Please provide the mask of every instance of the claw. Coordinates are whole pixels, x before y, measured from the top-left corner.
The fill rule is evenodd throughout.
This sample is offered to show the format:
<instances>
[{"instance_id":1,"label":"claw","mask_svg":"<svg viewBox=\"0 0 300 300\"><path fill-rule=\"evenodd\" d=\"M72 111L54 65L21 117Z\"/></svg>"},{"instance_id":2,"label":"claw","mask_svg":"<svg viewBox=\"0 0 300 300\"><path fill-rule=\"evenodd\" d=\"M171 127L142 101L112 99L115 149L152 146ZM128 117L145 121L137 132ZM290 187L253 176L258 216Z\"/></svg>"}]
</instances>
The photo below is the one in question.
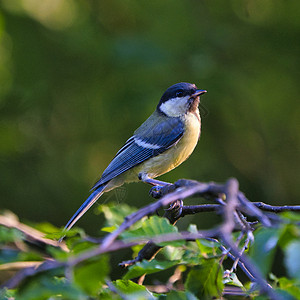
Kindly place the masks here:
<instances>
[{"instance_id":1,"label":"claw","mask_svg":"<svg viewBox=\"0 0 300 300\"><path fill-rule=\"evenodd\" d=\"M180 217L182 213L183 205L183 201L180 199L181 200L177 200L170 204L170 207L167 209L164 210L171 211L174 213L174 216L176 219Z\"/></svg>"}]
</instances>

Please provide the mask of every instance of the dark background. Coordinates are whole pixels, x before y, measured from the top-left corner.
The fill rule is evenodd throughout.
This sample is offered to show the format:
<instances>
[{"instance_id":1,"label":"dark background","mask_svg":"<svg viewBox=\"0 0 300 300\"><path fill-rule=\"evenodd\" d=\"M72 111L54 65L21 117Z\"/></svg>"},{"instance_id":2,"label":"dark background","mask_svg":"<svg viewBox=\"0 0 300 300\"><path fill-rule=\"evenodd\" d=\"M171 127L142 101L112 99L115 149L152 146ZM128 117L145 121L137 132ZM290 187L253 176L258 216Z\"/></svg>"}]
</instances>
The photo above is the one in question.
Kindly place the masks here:
<instances>
[{"instance_id":1,"label":"dark background","mask_svg":"<svg viewBox=\"0 0 300 300\"><path fill-rule=\"evenodd\" d=\"M202 98L202 136L197 148L187 162L160 179L173 182L181 177L204 181L223 181L232 176L239 180L241 188L252 201L263 201L272 204L298 204L299 188L300 104L299 100L300 32L300 1L247 0L217 1L144 1L109 0L105 1L45 0L41 1L27 0L18 1L2 0L0 6L0 183L1 209L8 209L16 213L22 221L49 222L62 227L89 194L89 190L118 150L132 133L153 111L165 89L175 83L183 81L195 83L199 88L209 90ZM140 207L153 201L148 196L149 186L137 182L104 195L99 202L126 203ZM89 211L78 224L91 234L98 233L101 223L96 215ZM197 221L201 228L212 226L214 219L199 215L182 221L179 226Z\"/></svg>"}]
</instances>

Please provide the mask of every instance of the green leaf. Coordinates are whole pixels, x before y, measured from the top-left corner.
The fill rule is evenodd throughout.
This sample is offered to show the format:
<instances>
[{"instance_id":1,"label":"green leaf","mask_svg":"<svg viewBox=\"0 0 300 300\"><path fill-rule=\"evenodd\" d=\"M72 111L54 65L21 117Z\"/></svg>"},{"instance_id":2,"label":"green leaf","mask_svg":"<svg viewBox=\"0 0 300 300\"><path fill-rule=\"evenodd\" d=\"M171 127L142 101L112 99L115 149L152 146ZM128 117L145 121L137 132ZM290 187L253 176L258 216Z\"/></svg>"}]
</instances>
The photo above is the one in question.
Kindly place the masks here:
<instances>
[{"instance_id":1,"label":"green leaf","mask_svg":"<svg viewBox=\"0 0 300 300\"><path fill-rule=\"evenodd\" d=\"M200 299L211 299L214 297L220 297L222 293L224 287L223 280L223 269L220 265L218 260L214 259L210 259L208 260L204 260L202 264L198 266L193 268L189 273L185 284L185 288L194 294Z\"/></svg>"},{"instance_id":2,"label":"green leaf","mask_svg":"<svg viewBox=\"0 0 300 300\"><path fill-rule=\"evenodd\" d=\"M166 218L162 218L157 216L151 216L150 218L145 220L142 224L141 228L143 233L143 235L151 237L154 236L154 237L159 235L160 234L173 233L177 233L178 231L177 227L170 224L168 220ZM135 236L135 231L131 232L129 232L129 235Z\"/></svg>"},{"instance_id":3,"label":"green leaf","mask_svg":"<svg viewBox=\"0 0 300 300\"><path fill-rule=\"evenodd\" d=\"M300 220L300 215L298 214L300 213L287 211L282 213L281 212L280 217L290 222L299 222Z\"/></svg>"},{"instance_id":4,"label":"green leaf","mask_svg":"<svg viewBox=\"0 0 300 300\"><path fill-rule=\"evenodd\" d=\"M116 280L118 281L114 282L115 287L122 293L128 295L130 295L130 299L137 299L135 300L142 299L155 299L155 298L152 293L147 290L146 287L143 286L135 283L129 280Z\"/></svg>"},{"instance_id":5,"label":"green leaf","mask_svg":"<svg viewBox=\"0 0 300 300\"><path fill-rule=\"evenodd\" d=\"M80 287L86 292L92 295L96 295L104 281L106 276L108 275L109 269L109 261L107 256L100 256L97 260L93 259L86 262L82 265L75 267L74 272L74 277L76 284Z\"/></svg>"},{"instance_id":6,"label":"green leaf","mask_svg":"<svg viewBox=\"0 0 300 300\"><path fill-rule=\"evenodd\" d=\"M71 246L75 242L77 243L80 238L86 235L84 230L78 227L74 227L67 231L66 232L63 228L60 232L57 233L49 234L50 238L54 237L52 238L58 239L64 236L64 239L68 246Z\"/></svg>"},{"instance_id":7,"label":"green leaf","mask_svg":"<svg viewBox=\"0 0 300 300\"><path fill-rule=\"evenodd\" d=\"M72 254L77 254L85 251L89 249L97 247L96 245L95 247L95 244L88 241L80 241L82 242L77 242L76 245L75 243L71 249L72 250Z\"/></svg>"},{"instance_id":8,"label":"green leaf","mask_svg":"<svg viewBox=\"0 0 300 300\"><path fill-rule=\"evenodd\" d=\"M123 279L130 279L138 277L144 274L149 274L159 272L165 270L174 266L178 264L180 262L178 261L157 261L155 258L151 261L144 260L141 262L139 262L132 266L130 266L128 272L124 275Z\"/></svg>"},{"instance_id":9,"label":"green leaf","mask_svg":"<svg viewBox=\"0 0 300 300\"><path fill-rule=\"evenodd\" d=\"M279 278L278 282L281 290L285 291L297 299L300 300L300 283L295 280L291 280L284 277L280 278ZM291 297L288 299L292 299Z\"/></svg>"},{"instance_id":10,"label":"green leaf","mask_svg":"<svg viewBox=\"0 0 300 300\"><path fill-rule=\"evenodd\" d=\"M202 264L205 259L208 258L212 258L216 257L216 255L217 249L204 246L206 250L210 249L210 251L209 255L204 254L200 249L201 249L202 245L201 240L196 240L196 242L187 242L185 246L185 250L182 257L182 262L186 264L193 265L197 265Z\"/></svg>"},{"instance_id":11,"label":"green leaf","mask_svg":"<svg viewBox=\"0 0 300 300\"><path fill-rule=\"evenodd\" d=\"M172 291L168 293L165 299L168 300L196 300L198 299L195 295L190 292L186 291Z\"/></svg>"},{"instance_id":12,"label":"green leaf","mask_svg":"<svg viewBox=\"0 0 300 300\"><path fill-rule=\"evenodd\" d=\"M283 250L292 240L298 239L298 237L300 233L299 229L296 225L292 224L286 224L281 227L281 229L280 238L278 243Z\"/></svg>"},{"instance_id":13,"label":"green leaf","mask_svg":"<svg viewBox=\"0 0 300 300\"><path fill-rule=\"evenodd\" d=\"M190 224L188 227L188 231L192 233L198 233L198 230L196 225L194 224Z\"/></svg>"},{"instance_id":14,"label":"green leaf","mask_svg":"<svg viewBox=\"0 0 300 300\"><path fill-rule=\"evenodd\" d=\"M291 277L296 277L299 281L300 279L300 242L299 240L297 241L293 241L287 245L286 249L285 250L285 258L284 260L288 273Z\"/></svg>"},{"instance_id":15,"label":"green leaf","mask_svg":"<svg viewBox=\"0 0 300 300\"><path fill-rule=\"evenodd\" d=\"M258 295L260 296L254 296L253 300L270 300L268 296L262 295Z\"/></svg>"},{"instance_id":16,"label":"green leaf","mask_svg":"<svg viewBox=\"0 0 300 300\"><path fill-rule=\"evenodd\" d=\"M136 211L136 209L125 204L119 204L111 203L107 205L103 205L105 204L99 206L99 210L104 214L106 220L105 224L106 223L105 227L110 227L112 226L117 227L123 223L125 217L129 216L129 215L135 211Z\"/></svg>"},{"instance_id":17,"label":"green leaf","mask_svg":"<svg viewBox=\"0 0 300 300\"><path fill-rule=\"evenodd\" d=\"M233 272L229 273L229 271L226 271L224 272L225 276L224 274L224 278L223 280L224 284L231 285L243 288L244 287L243 285L238 278L236 274L236 273Z\"/></svg>"},{"instance_id":18,"label":"green leaf","mask_svg":"<svg viewBox=\"0 0 300 300\"><path fill-rule=\"evenodd\" d=\"M4 226L0 226L0 241L1 243L5 243L17 241L20 241L24 239L24 236L22 232L16 229L12 228L8 228Z\"/></svg>"},{"instance_id":19,"label":"green leaf","mask_svg":"<svg viewBox=\"0 0 300 300\"><path fill-rule=\"evenodd\" d=\"M182 257L185 251L182 247L167 246L163 248L163 253L167 260L180 260Z\"/></svg>"},{"instance_id":20,"label":"green leaf","mask_svg":"<svg viewBox=\"0 0 300 300\"><path fill-rule=\"evenodd\" d=\"M97 300L98 299L105 300L122 300L121 297L115 294L108 288L103 288L99 291L98 296ZM94 300L95 298L91 298L87 300L92 300L92 299Z\"/></svg>"},{"instance_id":21,"label":"green leaf","mask_svg":"<svg viewBox=\"0 0 300 300\"><path fill-rule=\"evenodd\" d=\"M18 256L18 261L42 261L44 259L41 253L33 252L29 252L29 251L27 252L20 252Z\"/></svg>"},{"instance_id":22,"label":"green leaf","mask_svg":"<svg viewBox=\"0 0 300 300\"><path fill-rule=\"evenodd\" d=\"M33 224L32 225L32 226L40 231L41 231L50 235L53 234L57 234L60 230L59 228L48 222L41 222L43 223Z\"/></svg>"},{"instance_id":23,"label":"green leaf","mask_svg":"<svg viewBox=\"0 0 300 300\"><path fill-rule=\"evenodd\" d=\"M201 264L205 257L201 256L201 251L200 253L199 248L195 242L187 242L184 253L183 254L182 259L181 259L184 264L194 265L198 265Z\"/></svg>"},{"instance_id":24,"label":"green leaf","mask_svg":"<svg viewBox=\"0 0 300 300\"><path fill-rule=\"evenodd\" d=\"M140 228L122 233L122 237L126 239L130 239L145 238L157 237L162 234L177 233L178 233L178 230L176 226L171 225L167 219L156 216L153 216L148 219L147 219L142 223ZM161 246L171 244L174 246L180 246L184 244L185 243L184 239L179 241L170 242L166 242L156 243Z\"/></svg>"},{"instance_id":25,"label":"green leaf","mask_svg":"<svg viewBox=\"0 0 300 300\"><path fill-rule=\"evenodd\" d=\"M250 256L255 262L260 269L262 273L266 276L270 271L275 253L275 251L279 238L280 230L272 228L263 228L255 234L255 241L250 249Z\"/></svg>"},{"instance_id":26,"label":"green leaf","mask_svg":"<svg viewBox=\"0 0 300 300\"><path fill-rule=\"evenodd\" d=\"M200 251L200 255L204 257L205 258L211 258L216 256L219 254L221 254L221 250L219 248L219 244L218 242L210 241L203 239L198 239L200 240L196 240L197 245Z\"/></svg>"},{"instance_id":27,"label":"green leaf","mask_svg":"<svg viewBox=\"0 0 300 300\"><path fill-rule=\"evenodd\" d=\"M1 288L3 289L0 289L0 299L6 300L15 299L16 295L16 290L9 290L5 288Z\"/></svg>"},{"instance_id":28,"label":"green leaf","mask_svg":"<svg viewBox=\"0 0 300 300\"><path fill-rule=\"evenodd\" d=\"M197 238L196 243L200 251L200 254L205 258L215 257L217 254L217 252L221 252L221 250L219 250L219 243L216 241L209 240L205 239L198 239ZM192 233L198 233L198 230L196 225L192 224L190 224L188 228L188 231Z\"/></svg>"},{"instance_id":29,"label":"green leaf","mask_svg":"<svg viewBox=\"0 0 300 300\"><path fill-rule=\"evenodd\" d=\"M138 256L138 254L142 249L144 246L145 245L136 245L132 247L131 246L132 252L133 250L132 257L134 257Z\"/></svg>"},{"instance_id":30,"label":"green leaf","mask_svg":"<svg viewBox=\"0 0 300 300\"><path fill-rule=\"evenodd\" d=\"M41 300L56 299L87 299L86 295L76 287L72 285L64 278L56 277L54 272L48 272L41 275L30 278L26 283L26 285L17 292L16 299L29 300L37 299Z\"/></svg>"},{"instance_id":31,"label":"green leaf","mask_svg":"<svg viewBox=\"0 0 300 300\"><path fill-rule=\"evenodd\" d=\"M106 227L102 227L101 230L101 231L110 233L114 231L119 227L116 226L110 226Z\"/></svg>"},{"instance_id":32,"label":"green leaf","mask_svg":"<svg viewBox=\"0 0 300 300\"><path fill-rule=\"evenodd\" d=\"M62 250L59 248L52 247L48 247L48 249L47 249L50 255L57 260L63 262L61 261L66 261L70 255L70 252L66 252Z\"/></svg>"}]
</instances>

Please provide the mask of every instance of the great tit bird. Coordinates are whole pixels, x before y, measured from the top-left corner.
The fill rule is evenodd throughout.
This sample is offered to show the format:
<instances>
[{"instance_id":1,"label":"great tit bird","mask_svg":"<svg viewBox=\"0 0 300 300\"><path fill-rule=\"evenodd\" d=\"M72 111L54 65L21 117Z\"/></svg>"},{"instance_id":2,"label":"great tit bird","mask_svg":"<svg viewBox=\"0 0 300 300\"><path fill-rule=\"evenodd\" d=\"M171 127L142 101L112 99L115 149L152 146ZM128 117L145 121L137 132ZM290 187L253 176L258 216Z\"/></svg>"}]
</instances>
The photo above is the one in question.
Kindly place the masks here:
<instances>
[{"instance_id":1,"label":"great tit bird","mask_svg":"<svg viewBox=\"0 0 300 300\"><path fill-rule=\"evenodd\" d=\"M141 180L152 185L161 185L162 182L154 178L172 170L186 160L192 153L200 137L201 121L198 106L200 102L200 95L206 93L206 90L198 90L195 84L181 82L171 86L163 94L154 112L134 133L117 153L103 173L101 177L91 189L92 193L71 218L65 226L65 230L69 230L78 220L97 200L104 192L107 192L126 183L133 182Z\"/></svg>"}]
</instances>

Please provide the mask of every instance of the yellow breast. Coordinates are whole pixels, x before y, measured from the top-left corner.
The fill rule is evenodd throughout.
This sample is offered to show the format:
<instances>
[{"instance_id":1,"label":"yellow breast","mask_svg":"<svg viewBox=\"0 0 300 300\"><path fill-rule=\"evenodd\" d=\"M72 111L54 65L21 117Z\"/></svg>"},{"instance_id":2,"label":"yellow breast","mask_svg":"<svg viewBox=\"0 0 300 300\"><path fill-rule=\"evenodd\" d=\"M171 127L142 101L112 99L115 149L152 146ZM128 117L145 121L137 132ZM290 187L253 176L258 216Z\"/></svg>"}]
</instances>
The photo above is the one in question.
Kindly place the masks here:
<instances>
[{"instance_id":1,"label":"yellow breast","mask_svg":"<svg viewBox=\"0 0 300 300\"><path fill-rule=\"evenodd\" d=\"M183 136L178 143L163 153L144 162L138 166L126 172L124 180L126 182L138 181L138 174L143 173L147 174L150 178L154 178L168 172L176 167L186 160L191 154L195 148L199 138L201 125L199 113L198 111L193 113L189 113L186 115L184 120L185 124L185 132Z\"/></svg>"}]
</instances>

